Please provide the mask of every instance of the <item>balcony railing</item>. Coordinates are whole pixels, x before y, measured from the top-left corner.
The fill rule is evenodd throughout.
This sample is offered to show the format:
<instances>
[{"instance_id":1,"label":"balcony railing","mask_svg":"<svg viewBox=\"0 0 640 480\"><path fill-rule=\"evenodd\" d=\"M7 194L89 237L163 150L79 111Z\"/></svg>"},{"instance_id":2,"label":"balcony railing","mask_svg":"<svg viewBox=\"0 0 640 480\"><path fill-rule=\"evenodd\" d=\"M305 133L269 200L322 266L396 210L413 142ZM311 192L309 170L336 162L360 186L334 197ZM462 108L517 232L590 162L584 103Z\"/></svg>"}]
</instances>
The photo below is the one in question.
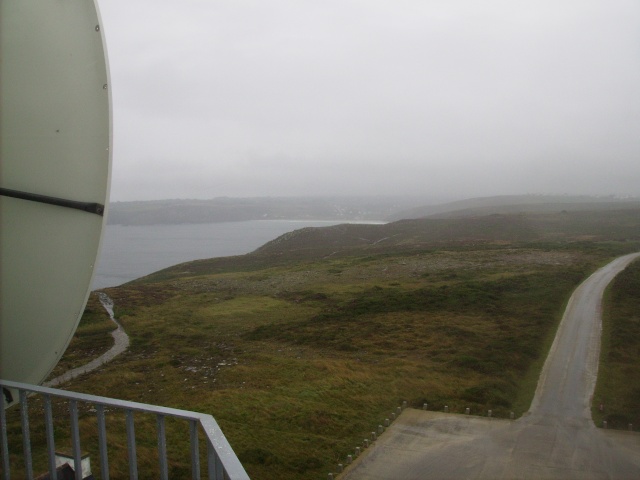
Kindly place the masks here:
<instances>
[{"instance_id":1,"label":"balcony railing","mask_svg":"<svg viewBox=\"0 0 640 480\"><path fill-rule=\"evenodd\" d=\"M44 416L44 431L36 434L46 436L46 454L50 478L56 478L54 420L52 399L63 399L68 405L71 445L71 454L75 466L80 466L82 459L79 423L79 407L90 407L91 412L95 411L97 434L97 449L99 453L100 480L110 479L106 420L106 412L121 411L125 416L129 479L138 479L139 475L136 450L134 411L156 416L157 449L158 463L156 472L143 472L145 478L159 478L164 480L169 478L169 464L167 454L167 440L165 420L171 418L186 422L189 426L190 459L192 479L200 479L204 470L209 480L244 480L249 478L218 425L212 416L194 412L71 392L8 381L0 380L0 386L18 393L20 417L24 470L16 474L20 478L34 478L28 403L36 396L41 396ZM0 396L1 480L11 480L11 471L5 402L5 394ZM207 452L205 465L200 464L199 431L204 433ZM82 480L82 468L75 468L75 480Z\"/></svg>"}]
</instances>

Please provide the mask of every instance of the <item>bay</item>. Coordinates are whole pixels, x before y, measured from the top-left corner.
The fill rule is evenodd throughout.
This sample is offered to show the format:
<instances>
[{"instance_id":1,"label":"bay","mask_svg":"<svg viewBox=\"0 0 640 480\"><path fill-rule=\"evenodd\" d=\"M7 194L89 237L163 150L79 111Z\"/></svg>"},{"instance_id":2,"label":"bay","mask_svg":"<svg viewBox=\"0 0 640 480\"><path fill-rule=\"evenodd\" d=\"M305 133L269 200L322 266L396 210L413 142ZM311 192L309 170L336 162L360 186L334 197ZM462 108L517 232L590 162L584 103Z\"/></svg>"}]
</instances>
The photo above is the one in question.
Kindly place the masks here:
<instances>
[{"instance_id":1,"label":"bay","mask_svg":"<svg viewBox=\"0 0 640 480\"><path fill-rule=\"evenodd\" d=\"M92 284L93 290L119 285L168 267L193 260L246 254L285 233L305 227L318 227L336 225L342 223L360 223L355 222L312 220L313 221L291 220L256 220L251 221L199 224L157 225L130 226L116 225L106 225L98 265ZM367 223L383 223L381 222L363 222Z\"/></svg>"}]
</instances>

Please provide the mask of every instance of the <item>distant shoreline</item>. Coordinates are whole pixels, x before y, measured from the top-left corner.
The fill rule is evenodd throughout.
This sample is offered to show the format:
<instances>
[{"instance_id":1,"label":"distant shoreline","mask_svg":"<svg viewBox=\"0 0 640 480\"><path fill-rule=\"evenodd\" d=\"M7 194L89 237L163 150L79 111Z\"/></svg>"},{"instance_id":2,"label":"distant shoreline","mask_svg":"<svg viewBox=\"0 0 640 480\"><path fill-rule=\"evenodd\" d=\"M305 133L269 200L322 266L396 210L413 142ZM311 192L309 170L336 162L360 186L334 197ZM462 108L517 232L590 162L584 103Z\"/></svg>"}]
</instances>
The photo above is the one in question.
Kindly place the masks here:
<instances>
[{"instance_id":1,"label":"distant shoreline","mask_svg":"<svg viewBox=\"0 0 640 480\"><path fill-rule=\"evenodd\" d=\"M234 220L215 221L205 222L192 222L170 223L138 224L127 224L106 222L108 226L137 227L162 226L175 226L198 225L234 223L257 222L284 222L305 224L312 223L327 223L332 225L341 224L376 224L383 225L390 222L386 220L377 220L373 219L369 220L353 219L323 219L311 218L307 219L299 218L270 218L268 219L256 219Z\"/></svg>"},{"instance_id":2,"label":"distant shoreline","mask_svg":"<svg viewBox=\"0 0 640 480\"><path fill-rule=\"evenodd\" d=\"M109 203L106 222L110 225L148 225L201 224L253 221L287 221L312 222L324 219L329 222L353 223L362 222L375 223L433 216L468 216L500 213L541 212L635 208L640 206L640 199L611 197L542 195L506 195L444 202L434 198L400 197L302 197L280 198L276 197L262 198L220 198L208 200L164 200Z\"/></svg>"},{"instance_id":3,"label":"distant shoreline","mask_svg":"<svg viewBox=\"0 0 640 480\"><path fill-rule=\"evenodd\" d=\"M248 253L283 234L291 231L309 227L328 227L345 223L360 224L383 224L387 222L376 220L284 220L255 220L199 223L131 225L109 224L105 230L99 262L92 284L92 290L120 285L157 271L177 264L199 259L241 255Z\"/></svg>"},{"instance_id":4,"label":"distant shoreline","mask_svg":"<svg viewBox=\"0 0 640 480\"><path fill-rule=\"evenodd\" d=\"M332 222L352 223L357 222L384 222L391 216L405 210L424 205L429 202L424 199L410 198L360 197L346 198L323 197L318 198L222 198L207 200L170 200L139 202L117 202L109 204L107 220L109 225L195 224L266 220L313 222L322 219Z\"/></svg>"}]
</instances>

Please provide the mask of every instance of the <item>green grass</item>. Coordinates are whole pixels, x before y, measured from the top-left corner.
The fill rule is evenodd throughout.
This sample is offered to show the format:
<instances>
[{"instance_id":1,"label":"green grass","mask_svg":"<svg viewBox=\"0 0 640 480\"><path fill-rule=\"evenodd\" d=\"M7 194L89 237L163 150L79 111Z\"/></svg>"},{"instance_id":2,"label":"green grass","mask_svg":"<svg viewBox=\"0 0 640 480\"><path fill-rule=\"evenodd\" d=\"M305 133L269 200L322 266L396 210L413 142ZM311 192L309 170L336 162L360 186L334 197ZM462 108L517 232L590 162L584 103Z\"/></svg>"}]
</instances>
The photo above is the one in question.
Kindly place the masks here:
<instances>
[{"instance_id":1,"label":"green grass","mask_svg":"<svg viewBox=\"0 0 640 480\"><path fill-rule=\"evenodd\" d=\"M252 478L322 478L403 401L417 407L429 402L431 408L462 412L467 407L479 415L491 408L496 416L520 415L527 409L536 384L522 383L532 366L546 355L545 342L555 327L571 290L605 258L588 252L506 248L431 252L409 256L386 255L300 264L294 269L277 268L185 278L157 284L139 284L110 290L132 341L130 351L96 373L78 379L64 386L71 390L200 411L213 414ZM156 460L151 445L138 449L139 462L153 472ZM114 458L126 457L126 445L115 445ZM78 335L93 323L92 309ZM93 436L87 411L87 437ZM141 432L153 426L151 421L140 427ZM92 454L90 442L82 442ZM122 421L112 415L114 424Z\"/></svg>"}]
</instances>

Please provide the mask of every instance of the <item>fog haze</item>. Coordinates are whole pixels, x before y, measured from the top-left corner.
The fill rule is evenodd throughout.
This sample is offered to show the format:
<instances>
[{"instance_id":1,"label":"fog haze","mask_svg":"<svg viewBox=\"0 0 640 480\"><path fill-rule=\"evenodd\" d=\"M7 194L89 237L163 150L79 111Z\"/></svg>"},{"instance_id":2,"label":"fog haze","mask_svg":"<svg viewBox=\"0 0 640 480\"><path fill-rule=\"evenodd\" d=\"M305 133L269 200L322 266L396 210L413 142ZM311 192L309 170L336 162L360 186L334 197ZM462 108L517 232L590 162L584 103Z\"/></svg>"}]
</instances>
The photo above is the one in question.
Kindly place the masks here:
<instances>
[{"instance_id":1,"label":"fog haze","mask_svg":"<svg viewBox=\"0 0 640 480\"><path fill-rule=\"evenodd\" d=\"M640 195L640 3L634 0L498 1L370 1L135 0L100 1L110 63L114 118L114 151L111 199L115 201L230 196L364 195L424 195L449 198L522 193Z\"/></svg>"}]
</instances>

